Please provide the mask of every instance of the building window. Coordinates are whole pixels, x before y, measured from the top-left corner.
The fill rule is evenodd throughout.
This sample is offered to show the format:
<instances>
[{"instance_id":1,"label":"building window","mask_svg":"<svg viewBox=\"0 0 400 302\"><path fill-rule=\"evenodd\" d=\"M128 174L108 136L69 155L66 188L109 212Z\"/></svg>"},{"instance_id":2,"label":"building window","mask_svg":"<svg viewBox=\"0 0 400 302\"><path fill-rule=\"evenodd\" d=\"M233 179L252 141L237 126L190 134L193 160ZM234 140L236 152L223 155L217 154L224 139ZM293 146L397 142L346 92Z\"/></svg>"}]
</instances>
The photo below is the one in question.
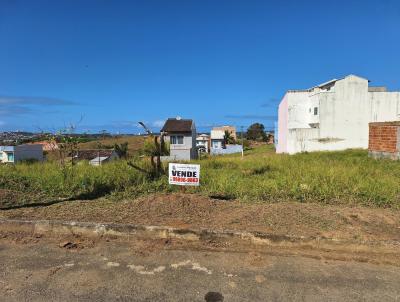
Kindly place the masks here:
<instances>
[{"instance_id":1,"label":"building window","mask_svg":"<svg viewBox=\"0 0 400 302\"><path fill-rule=\"evenodd\" d=\"M314 107L314 115L318 115L318 107Z\"/></svg>"},{"instance_id":2,"label":"building window","mask_svg":"<svg viewBox=\"0 0 400 302\"><path fill-rule=\"evenodd\" d=\"M6 153L7 155L7 161L10 162L14 162L14 153L10 152L11 153Z\"/></svg>"},{"instance_id":3,"label":"building window","mask_svg":"<svg viewBox=\"0 0 400 302\"><path fill-rule=\"evenodd\" d=\"M213 141L212 144L212 148L217 149L222 149L222 142L220 141Z\"/></svg>"},{"instance_id":4,"label":"building window","mask_svg":"<svg viewBox=\"0 0 400 302\"><path fill-rule=\"evenodd\" d=\"M175 145L178 144L183 144L183 136L179 136L180 135L176 136L171 136L170 142Z\"/></svg>"}]
</instances>

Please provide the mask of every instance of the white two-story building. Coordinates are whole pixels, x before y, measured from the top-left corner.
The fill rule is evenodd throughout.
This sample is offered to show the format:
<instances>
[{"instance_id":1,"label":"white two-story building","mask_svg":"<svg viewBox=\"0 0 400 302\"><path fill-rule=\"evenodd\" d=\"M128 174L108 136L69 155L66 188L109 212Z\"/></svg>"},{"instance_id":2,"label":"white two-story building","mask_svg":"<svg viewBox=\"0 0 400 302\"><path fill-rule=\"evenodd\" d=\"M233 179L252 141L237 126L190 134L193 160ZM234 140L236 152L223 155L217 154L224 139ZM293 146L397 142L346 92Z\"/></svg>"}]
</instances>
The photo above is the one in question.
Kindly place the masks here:
<instances>
[{"instance_id":1,"label":"white two-story building","mask_svg":"<svg viewBox=\"0 0 400 302\"><path fill-rule=\"evenodd\" d=\"M197 158L196 137L196 129L194 121L190 119L183 119L178 117L176 118L169 118L165 123L161 131L165 135L165 139L170 145L170 154L169 159L176 160L192 160Z\"/></svg>"},{"instance_id":2,"label":"white two-story building","mask_svg":"<svg viewBox=\"0 0 400 302\"><path fill-rule=\"evenodd\" d=\"M400 92L390 92L384 87L371 87L367 79L353 75L349 75L341 79L335 79L305 90L290 90L284 96L279 106L278 115L277 144L276 149L277 153L287 153L291 154L308 151L341 150L352 148L368 148L368 123L373 122L396 121L400 120Z\"/></svg>"}]
</instances>

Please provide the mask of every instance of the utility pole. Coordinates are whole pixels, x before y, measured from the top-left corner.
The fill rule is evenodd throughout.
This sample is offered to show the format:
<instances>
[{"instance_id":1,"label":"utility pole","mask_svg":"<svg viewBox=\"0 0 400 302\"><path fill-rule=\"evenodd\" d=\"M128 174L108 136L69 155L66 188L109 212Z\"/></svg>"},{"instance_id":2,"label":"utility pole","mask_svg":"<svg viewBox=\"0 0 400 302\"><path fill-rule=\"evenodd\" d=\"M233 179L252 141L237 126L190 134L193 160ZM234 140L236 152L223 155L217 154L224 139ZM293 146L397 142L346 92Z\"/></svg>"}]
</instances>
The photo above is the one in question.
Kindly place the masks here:
<instances>
[{"instance_id":1,"label":"utility pole","mask_svg":"<svg viewBox=\"0 0 400 302\"><path fill-rule=\"evenodd\" d=\"M242 159L244 156L244 147L243 132L243 126L241 126L241 134L242 148Z\"/></svg>"}]
</instances>

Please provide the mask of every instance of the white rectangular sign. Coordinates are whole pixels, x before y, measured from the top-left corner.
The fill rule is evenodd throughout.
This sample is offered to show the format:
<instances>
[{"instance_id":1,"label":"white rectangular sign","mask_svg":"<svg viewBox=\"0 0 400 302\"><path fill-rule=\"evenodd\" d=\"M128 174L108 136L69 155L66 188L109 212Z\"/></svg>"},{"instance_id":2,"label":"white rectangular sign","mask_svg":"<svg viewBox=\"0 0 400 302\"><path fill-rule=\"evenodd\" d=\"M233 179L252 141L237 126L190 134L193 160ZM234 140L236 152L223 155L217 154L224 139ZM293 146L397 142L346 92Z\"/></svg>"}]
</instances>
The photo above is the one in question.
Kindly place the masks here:
<instances>
[{"instance_id":1,"label":"white rectangular sign","mask_svg":"<svg viewBox=\"0 0 400 302\"><path fill-rule=\"evenodd\" d=\"M169 163L169 184L180 185L184 185L199 186L200 174L200 165L194 164L187 164Z\"/></svg>"}]
</instances>

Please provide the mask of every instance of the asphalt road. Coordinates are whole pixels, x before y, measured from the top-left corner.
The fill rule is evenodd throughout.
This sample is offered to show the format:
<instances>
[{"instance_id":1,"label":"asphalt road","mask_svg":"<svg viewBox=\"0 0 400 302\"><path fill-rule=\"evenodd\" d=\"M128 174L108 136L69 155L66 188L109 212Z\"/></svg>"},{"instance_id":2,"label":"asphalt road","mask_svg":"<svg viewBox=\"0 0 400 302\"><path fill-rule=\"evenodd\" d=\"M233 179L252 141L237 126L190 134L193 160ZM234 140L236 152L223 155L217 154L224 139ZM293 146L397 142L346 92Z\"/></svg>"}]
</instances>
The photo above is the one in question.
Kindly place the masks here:
<instances>
[{"instance_id":1,"label":"asphalt road","mask_svg":"<svg viewBox=\"0 0 400 302\"><path fill-rule=\"evenodd\" d=\"M252 252L227 252L192 250L165 248L165 242L130 242L104 241L98 242L82 241L76 247L72 244L61 247L63 239L51 240L41 238L36 240L18 240L0 239L0 301L215 301L400 301L400 268L395 266L375 265L366 263L311 259L299 256L276 256Z\"/></svg>"}]
</instances>

